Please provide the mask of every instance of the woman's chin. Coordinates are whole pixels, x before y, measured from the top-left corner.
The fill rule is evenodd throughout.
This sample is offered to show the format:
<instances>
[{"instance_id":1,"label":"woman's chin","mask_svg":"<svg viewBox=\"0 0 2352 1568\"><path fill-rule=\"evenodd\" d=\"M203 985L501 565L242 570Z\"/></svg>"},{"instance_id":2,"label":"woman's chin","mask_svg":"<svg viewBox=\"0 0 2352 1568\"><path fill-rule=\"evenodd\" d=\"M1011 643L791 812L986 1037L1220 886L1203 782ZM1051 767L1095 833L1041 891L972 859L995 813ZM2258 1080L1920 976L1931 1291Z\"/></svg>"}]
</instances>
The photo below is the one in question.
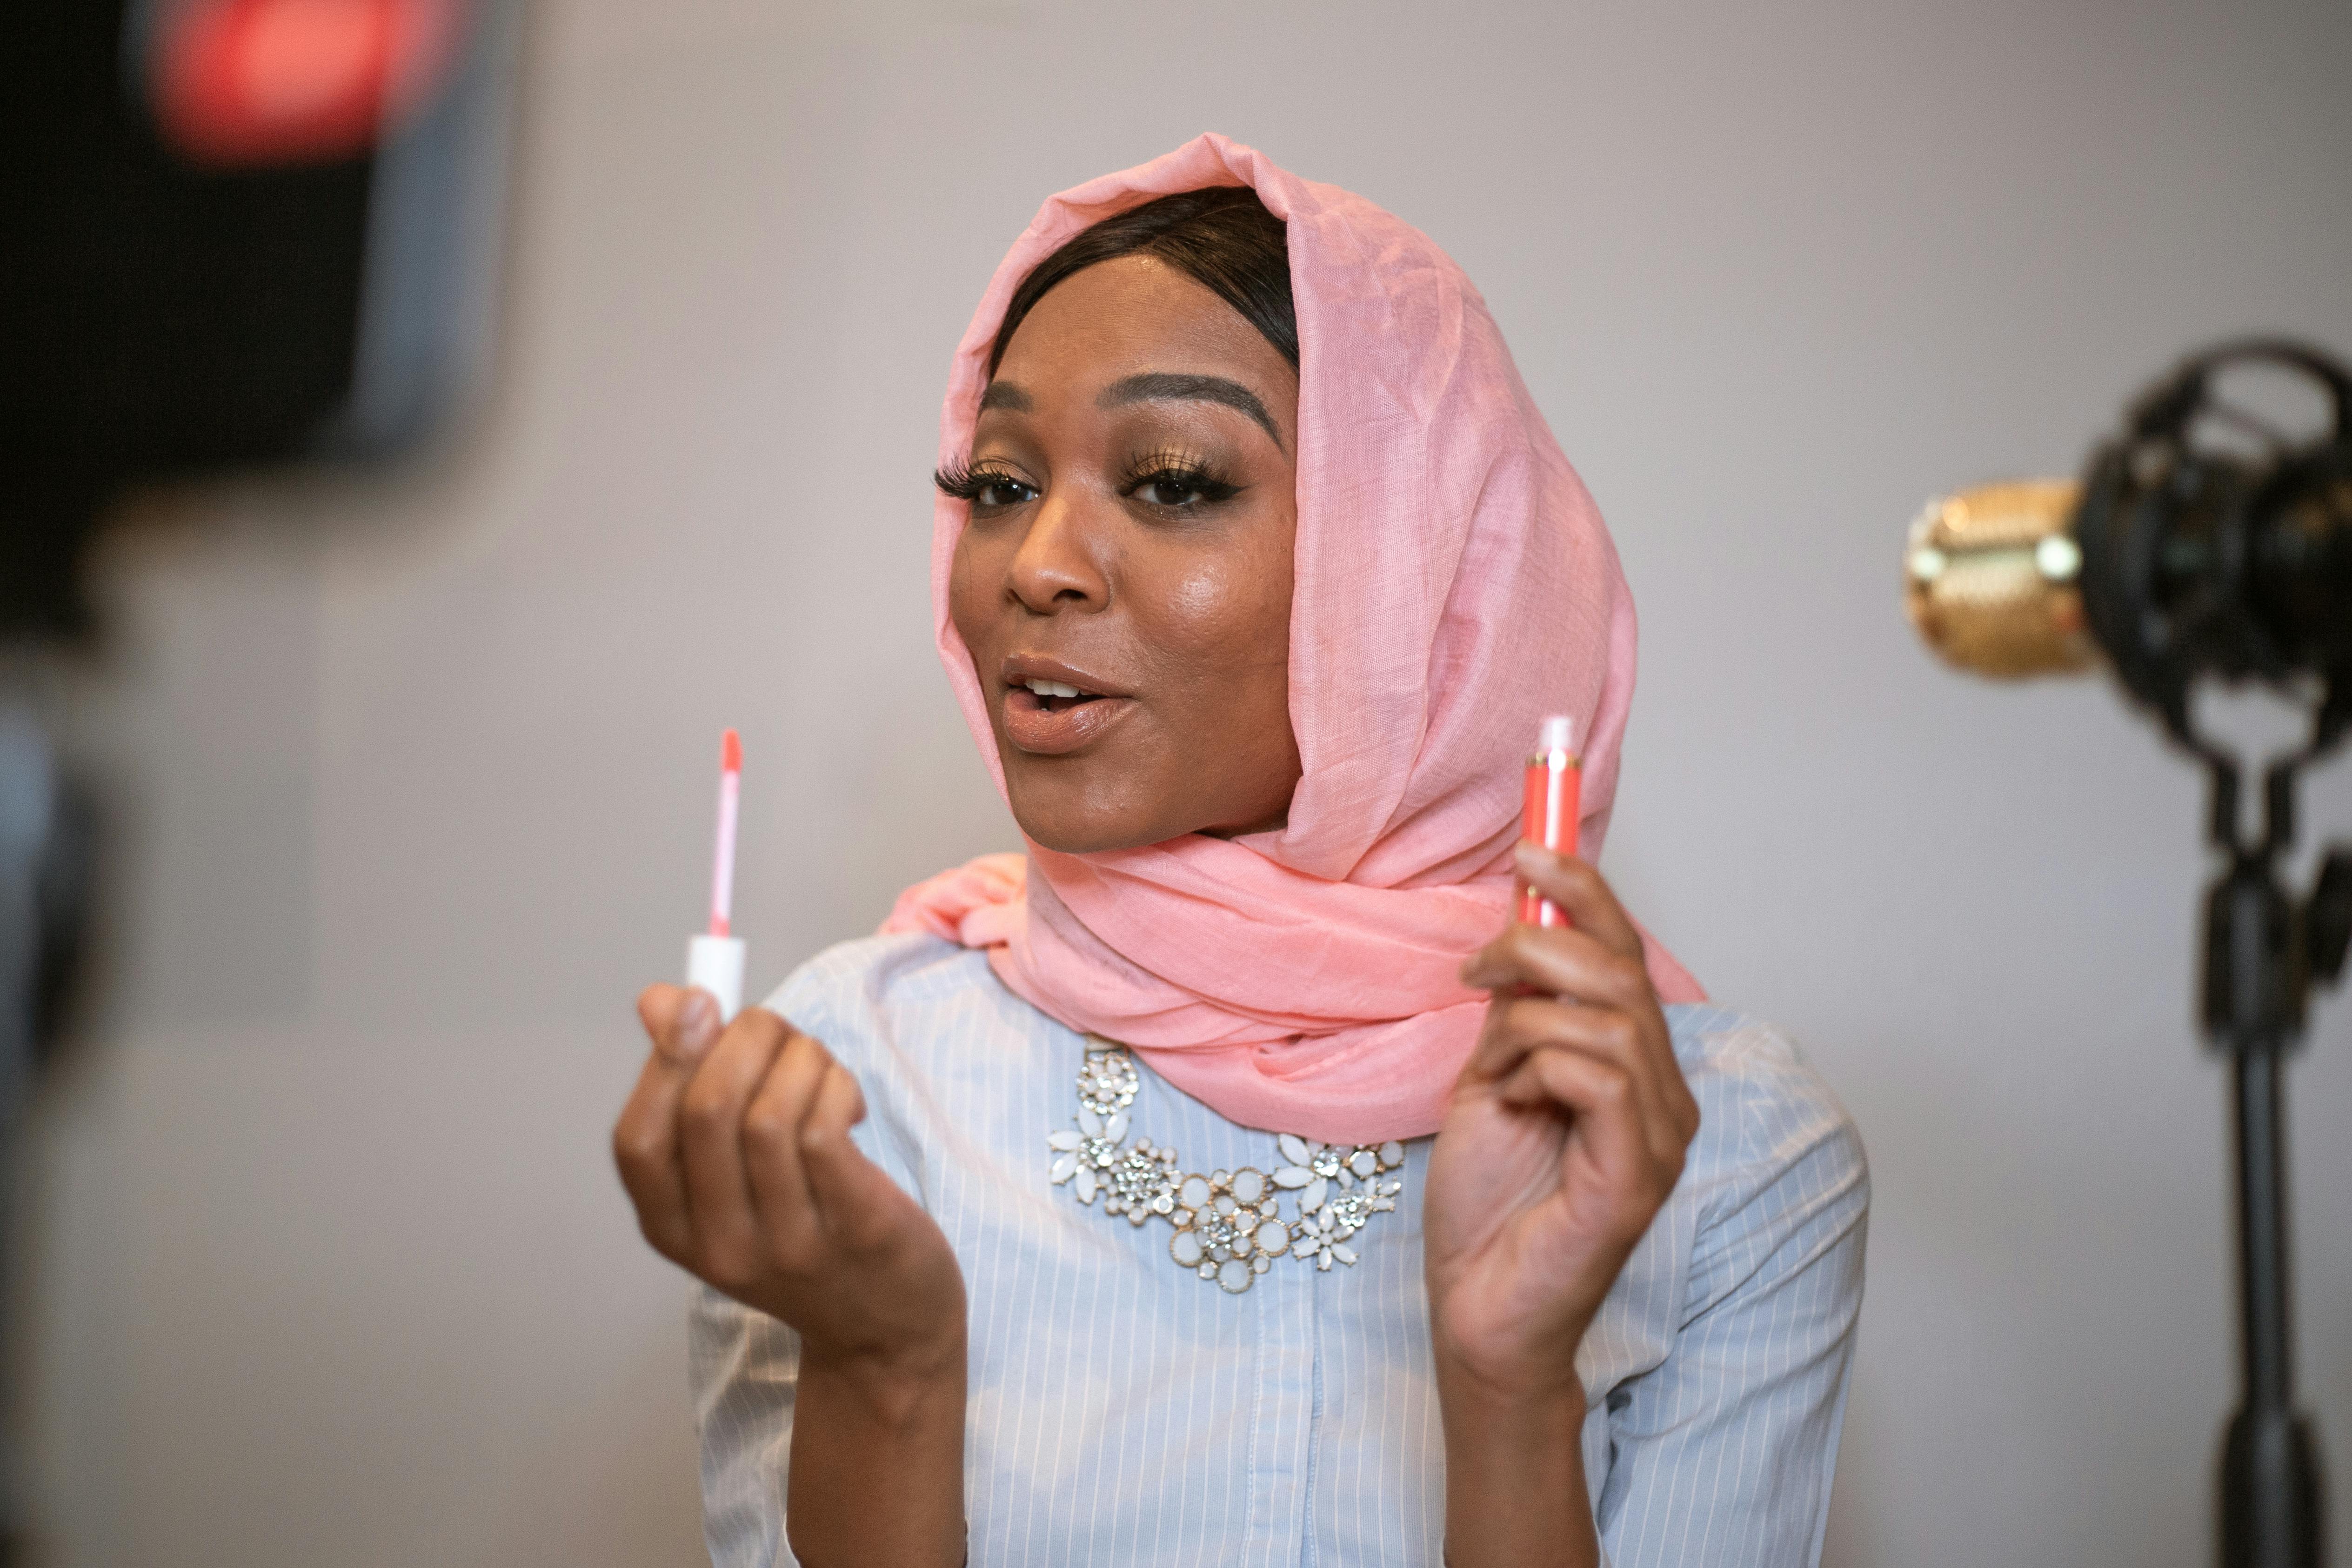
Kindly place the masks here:
<instances>
[{"instance_id":1,"label":"woman's chin","mask_svg":"<svg viewBox=\"0 0 2352 1568\"><path fill-rule=\"evenodd\" d=\"M1170 831L1161 821L1142 820L1135 811L1110 805L1047 798L1055 792L1022 789L1016 774L1007 769L1014 818L1025 838L1042 848L1067 854L1096 853L1146 846L1178 836L1189 828Z\"/></svg>"},{"instance_id":2,"label":"woman's chin","mask_svg":"<svg viewBox=\"0 0 2352 1568\"><path fill-rule=\"evenodd\" d=\"M1066 854L1098 853L1143 847L1178 835L1160 834L1107 824L1079 824L1059 821L1034 822L1016 811L1015 816L1024 836L1040 848Z\"/></svg>"}]
</instances>

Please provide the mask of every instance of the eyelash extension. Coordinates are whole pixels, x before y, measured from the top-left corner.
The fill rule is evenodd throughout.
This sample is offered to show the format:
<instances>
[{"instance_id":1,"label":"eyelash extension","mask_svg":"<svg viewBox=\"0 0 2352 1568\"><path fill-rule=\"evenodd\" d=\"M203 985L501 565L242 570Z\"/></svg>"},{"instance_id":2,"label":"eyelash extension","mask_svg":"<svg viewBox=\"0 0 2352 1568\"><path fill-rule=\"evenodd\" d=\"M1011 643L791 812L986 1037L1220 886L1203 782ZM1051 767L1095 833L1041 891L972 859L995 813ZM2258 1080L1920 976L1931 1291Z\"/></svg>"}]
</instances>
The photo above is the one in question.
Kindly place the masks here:
<instances>
[{"instance_id":1,"label":"eyelash extension","mask_svg":"<svg viewBox=\"0 0 2352 1568\"><path fill-rule=\"evenodd\" d=\"M1226 480L1218 471L1190 454L1174 451L1162 451L1143 456L1131 465L1120 484L1120 494L1129 496L1155 482L1164 482L1197 494L1202 504L1213 504L1231 499L1244 487Z\"/></svg>"},{"instance_id":2,"label":"eyelash extension","mask_svg":"<svg viewBox=\"0 0 2352 1568\"><path fill-rule=\"evenodd\" d=\"M936 487L947 497L974 503L984 490L996 484L1024 484L1014 476L1001 470L984 466L975 469L968 459L935 471L933 477Z\"/></svg>"}]
</instances>

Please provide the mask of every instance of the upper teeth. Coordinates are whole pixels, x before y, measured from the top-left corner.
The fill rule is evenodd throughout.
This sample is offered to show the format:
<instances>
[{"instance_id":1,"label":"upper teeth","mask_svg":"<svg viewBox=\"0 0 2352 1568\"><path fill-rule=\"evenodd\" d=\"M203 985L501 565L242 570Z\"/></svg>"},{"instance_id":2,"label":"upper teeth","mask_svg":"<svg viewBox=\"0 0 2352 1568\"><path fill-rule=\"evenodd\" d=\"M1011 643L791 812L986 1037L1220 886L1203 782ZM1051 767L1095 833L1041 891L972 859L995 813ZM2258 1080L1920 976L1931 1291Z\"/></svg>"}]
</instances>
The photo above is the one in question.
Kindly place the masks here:
<instances>
[{"instance_id":1,"label":"upper teeth","mask_svg":"<svg viewBox=\"0 0 2352 1568\"><path fill-rule=\"evenodd\" d=\"M1075 698L1080 695L1078 689L1070 685L1047 680L1032 678L1024 683L1032 692L1043 696Z\"/></svg>"}]
</instances>

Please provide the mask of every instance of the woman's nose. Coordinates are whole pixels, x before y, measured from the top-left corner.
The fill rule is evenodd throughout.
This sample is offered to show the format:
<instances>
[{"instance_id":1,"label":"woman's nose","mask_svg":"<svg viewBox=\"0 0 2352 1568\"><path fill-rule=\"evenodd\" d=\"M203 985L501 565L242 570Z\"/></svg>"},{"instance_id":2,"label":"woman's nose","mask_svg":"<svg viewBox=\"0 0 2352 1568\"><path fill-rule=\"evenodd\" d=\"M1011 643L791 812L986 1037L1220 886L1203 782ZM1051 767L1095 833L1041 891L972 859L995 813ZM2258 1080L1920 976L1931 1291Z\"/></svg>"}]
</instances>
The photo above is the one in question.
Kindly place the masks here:
<instances>
[{"instance_id":1,"label":"woman's nose","mask_svg":"<svg viewBox=\"0 0 2352 1568\"><path fill-rule=\"evenodd\" d=\"M1108 584L1097 556L1100 542L1082 500L1056 492L1042 497L1011 566L1007 590L1029 611L1042 614L1099 609L1108 601Z\"/></svg>"}]
</instances>

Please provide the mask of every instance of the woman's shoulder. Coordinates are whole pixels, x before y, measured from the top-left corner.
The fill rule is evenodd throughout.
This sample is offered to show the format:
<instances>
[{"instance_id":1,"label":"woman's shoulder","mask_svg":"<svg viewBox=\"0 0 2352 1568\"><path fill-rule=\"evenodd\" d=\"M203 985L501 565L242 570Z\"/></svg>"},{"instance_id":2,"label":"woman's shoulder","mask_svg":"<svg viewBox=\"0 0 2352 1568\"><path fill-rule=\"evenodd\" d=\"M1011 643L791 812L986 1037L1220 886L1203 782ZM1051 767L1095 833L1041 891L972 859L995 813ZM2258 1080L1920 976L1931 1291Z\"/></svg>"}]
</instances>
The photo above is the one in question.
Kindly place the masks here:
<instances>
[{"instance_id":1,"label":"woman's shoulder","mask_svg":"<svg viewBox=\"0 0 2352 1568\"><path fill-rule=\"evenodd\" d=\"M927 1046L950 1045L967 1050L976 1040L1026 1038L1035 1032L1043 1017L998 982L982 950L970 949L925 932L868 936L837 944L805 960L761 1005L820 1040L852 1070L875 1064L878 1055L928 1054Z\"/></svg>"},{"instance_id":2,"label":"woman's shoulder","mask_svg":"<svg viewBox=\"0 0 2352 1568\"><path fill-rule=\"evenodd\" d=\"M1699 1185L1748 1193L1801 1169L1809 1182L1831 1181L1866 1201L1868 1166L1859 1128L1825 1080L1786 1030L1735 1009L1713 1004L1676 1004L1664 1009L1679 1061L1701 1110L1701 1128L1688 1156L1691 1172Z\"/></svg>"},{"instance_id":3,"label":"woman's shoulder","mask_svg":"<svg viewBox=\"0 0 2352 1568\"><path fill-rule=\"evenodd\" d=\"M967 991L989 972L984 952L961 946L923 931L869 936L839 942L816 953L799 965L761 1005L783 1012L792 1008L840 1009L889 1005Z\"/></svg>"}]
</instances>

